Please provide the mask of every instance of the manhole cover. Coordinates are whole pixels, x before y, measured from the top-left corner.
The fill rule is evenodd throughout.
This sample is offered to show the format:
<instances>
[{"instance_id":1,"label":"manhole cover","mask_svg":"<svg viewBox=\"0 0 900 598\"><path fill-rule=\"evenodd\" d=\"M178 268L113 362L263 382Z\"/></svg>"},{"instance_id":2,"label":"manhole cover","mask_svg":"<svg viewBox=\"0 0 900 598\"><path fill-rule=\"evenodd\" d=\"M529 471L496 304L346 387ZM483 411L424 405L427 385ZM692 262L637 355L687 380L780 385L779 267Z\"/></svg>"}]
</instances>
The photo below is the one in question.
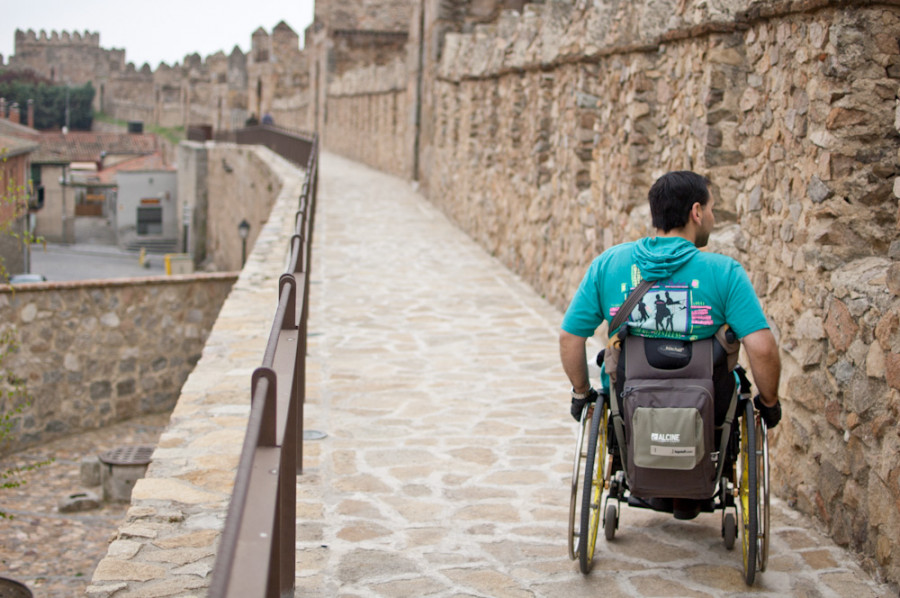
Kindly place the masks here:
<instances>
[{"instance_id":1,"label":"manhole cover","mask_svg":"<svg viewBox=\"0 0 900 598\"><path fill-rule=\"evenodd\" d=\"M103 463L111 465L144 465L150 463L154 447L142 445L143 446L126 446L113 449L100 454L99 458Z\"/></svg>"}]
</instances>

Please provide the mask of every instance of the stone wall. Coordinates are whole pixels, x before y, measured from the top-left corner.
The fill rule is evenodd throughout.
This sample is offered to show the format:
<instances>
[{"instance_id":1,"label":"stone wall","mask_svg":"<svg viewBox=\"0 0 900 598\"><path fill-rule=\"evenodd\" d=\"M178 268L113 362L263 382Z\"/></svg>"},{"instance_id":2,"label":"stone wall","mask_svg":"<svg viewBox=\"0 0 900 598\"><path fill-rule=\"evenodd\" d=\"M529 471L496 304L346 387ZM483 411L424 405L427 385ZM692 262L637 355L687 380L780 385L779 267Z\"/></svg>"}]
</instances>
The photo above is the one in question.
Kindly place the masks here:
<instances>
[{"instance_id":1,"label":"stone wall","mask_svg":"<svg viewBox=\"0 0 900 598\"><path fill-rule=\"evenodd\" d=\"M10 443L0 448L0 452L17 450L83 430L98 428L139 415L172 410L183 383L200 358L207 336L237 275L233 273L21 285L13 292L8 285L0 285L0 331L14 330L19 349L6 356L3 368L24 379L32 403L14 418L14 430ZM0 413L11 414L13 398L0 394Z\"/></svg>"},{"instance_id":2,"label":"stone wall","mask_svg":"<svg viewBox=\"0 0 900 598\"><path fill-rule=\"evenodd\" d=\"M382 170L404 177L412 177L412 154L409 150L409 137L414 126L415 109L407 85L405 62L397 61L391 64L351 70L329 86L327 100L328 119L324 133L329 149Z\"/></svg>"},{"instance_id":3,"label":"stone wall","mask_svg":"<svg viewBox=\"0 0 900 598\"><path fill-rule=\"evenodd\" d=\"M236 45L229 56L219 52L204 59L197 54L186 55L180 64L168 65L162 62L154 71L147 63L139 68L125 61L125 50L101 48L99 34L39 33L17 30L15 39L16 51L9 61L11 68L19 70L29 69L54 80L75 85L91 82L96 90L95 109L121 120L138 120L167 127L186 127L192 124L209 124L216 130L230 130L242 127L249 116L271 113L283 127L308 130L312 128L312 114L307 112L308 60L299 47L299 36L283 21L274 28L271 37L262 28L253 34L254 50L246 57Z\"/></svg>"},{"instance_id":4,"label":"stone wall","mask_svg":"<svg viewBox=\"0 0 900 598\"><path fill-rule=\"evenodd\" d=\"M137 481L132 492L132 505L105 557L97 564L87 595L98 598L125 596L207 595L218 544L225 521L250 410L250 374L262 361L278 302L279 277L283 273L305 173L272 152L264 156L280 190L245 266L212 327L202 356L184 384L166 431L162 434L145 477Z\"/></svg>"},{"instance_id":5,"label":"stone wall","mask_svg":"<svg viewBox=\"0 0 900 598\"><path fill-rule=\"evenodd\" d=\"M179 173L178 192L179 209L183 211L186 205L191 214L194 239L189 241L195 252L195 261L202 264L206 262L214 271L237 270L242 267L242 247L237 227L245 218L250 225L246 246L247 254L251 252L263 225L268 219L273 203L282 189L282 179L269 165L280 156L265 147L208 142L204 144L183 141L178 148L178 169Z\"/></svg>"},{"instance_id":6,"label":"stone wall","mask_svg":"<svg viewBox=\"0 0 900 598\"><path fill-rule=\"evenodd\" d=\"M314 8L316 21L326 24L333 29L347 31L353 30L360 31L406 31L409 25L412 3L408 0L316 0Z\"/></svg>"},{"instance_id":7,"label":"stone wall","mask_svg":"<svg viewBox=\"0 0 900 598\"><path fill-rule=\"evenodd\" d=\"M361 66L385 66L404 59L411 26L417 27L416 7L407 0L390 0L343 2L321 0L315 3L315 22L305 30L306 48L301 49L299 36L284 21L275 26L270 34L260 27L251 34L251 50L245 55L237 45L227 57L222 51L204 58L197 54L186 55L180 64L137 67L125 60L125 51L101 48L99 34L87 34L16 32L16 53L9 59L12 69L32 69L38 74L71 84L91 82L96 90L95 109L121 120L137 120L166 127L187 127L191 125L211 125L215 131L240 129L249 118L271 114L277 125L294 130L323 132L326 127L326 92L333 79ZM480 0L469 7L476 20L483 20L496 14L501 6L520 6L523 0ZM464 0L454 0L446 11L453 13L463 10Z\"/></svg>"},{"instance_id":8,"label":"stone wall","mask_svg":"<svg viewBox=\"0 0 900 598\"><path fill-rule=\"evenodd\" d=\"M31 69L61 84L80 85L99 75L108 76L116 72L125 70L125 50L101 48L99 33L84 32L52 31L48 34L43 30L36 34L33 30L24 31L18 30L15 33L15 54L9 57L9 66L14 69Z\"/></svg>"},{"instance_id":9,"label":"stone wall","mask_svg":"<svg viewBox=\"0 0 900 598\"><path fill-rule=\"evenodd\" d=\"M647 2L554 2L526 6L522 14L507 12L494 24L477 26L473 34L447 34L431 97L433 134L422 141L423 183L431 199L482 244L558 306L564 307L592 257L607 247L649 233L646 191L657 176L674 169L694 169L710 176L716 188L720 226L715 249L733 255L746 266L782 347L785 420L771 435L774 491L823 523L839 543L853 547L894 582L900 581L900 433L900 286L897 196L891 192L900 169L895 114L900 72L900 7L862 2L832 9L827 2Z\"/></svg>"}]
</instances>

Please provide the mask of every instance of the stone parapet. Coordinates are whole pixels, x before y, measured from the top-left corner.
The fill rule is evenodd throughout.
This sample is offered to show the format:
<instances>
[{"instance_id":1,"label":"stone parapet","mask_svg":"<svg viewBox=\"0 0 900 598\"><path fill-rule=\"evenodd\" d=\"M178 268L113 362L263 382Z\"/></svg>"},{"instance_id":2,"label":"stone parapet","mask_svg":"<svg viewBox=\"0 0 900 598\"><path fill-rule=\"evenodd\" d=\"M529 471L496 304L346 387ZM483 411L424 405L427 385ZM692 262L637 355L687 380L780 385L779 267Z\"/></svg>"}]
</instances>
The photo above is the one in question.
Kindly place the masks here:
<instances>
[{"instance_id":1,"label":"stone parapet","mask_svg":"<svg viewBox=\"0 0 900 598\"><path fill-rule=\"evenodd\" d=\"M23 380L31 403L12 419L14 426L9 445L0 447L0 452L18 450L70 434L101 427L139 415L164 412L172 408L182 384L199 359L208 334L222 304L236 278L235 272L95 281L25 284L14 287L0 284L0 330L12 332L18 347L4 358L3 367ZM16 397L3 394L0 412L10 414Z\"/></svg>"},{"instance_id":2,"label":"stone parapet","mask_svg":"<svg viewBox=\"0 0 900 598\"><path fill-rule=\"evenodd\" d=\"M564 307L592 258L609 246L650 233L646 193L655 178L668 170L691 169L711 176L721 226L713 246L745 264L782 348L785 422L773 432L773 489L802 511L817 516L839 543L864 553L871 568L900 581L900 473L895 456L900 448L900 282L898 231L898 115L895 98L900 78L900 8L895 3L759 2L549 2L529 6L467 34L448 34L431 98L432 131L422 139L423 185L432 200L473 237L559 307Z\"/></svg>"},{"instance_id":3,"label":"stone parapet","mask_svg":"<svg viewBox=\"0 0 900 598\"><path fill-rule=\"evenodd\" d=\"M305 173L269 151L264 161L280 188L268 219L259 231L248 260L212 328L199 361L184 384L166 431L162 435L145 478L135 484L127 517L95 571L87 596L158 596L200 594L208 588L219 539L224 523L249 414L251 373L261 362L276 308L279 278L283 272ZM221 149L209 144L212 156L230 158L222 152L245 152L250 149L227 145Z\"/></svg>"},{"instance_id":4,"label":"stone parapet","mask_svg":"<svg viewBox=\"0 0 900 598\"><path fill-rule=\"evenodd\" d=\"M408 74L405 61L397 60L389 64L350 70L330 84L328 90L328 104L329 116L325 133L329 149L379 169L399 176L408 177L412 176L412 155L409 149L415 123L415 104L414 97L409 88Z\"/></svg>"},{"instance_id":5,"label":"stone parapet","mask_svg":"<svg viewBox=\"0 0 900 598\"><path fill-rule=\"evenodd\" d=\"M655 51L663 44L713 34L722 34L743 31L768 21L776 21L831 8L835 5L828 0L720 0L712 2L684 0L617 0L598 3L586 0L548 0L524 5L522 12L505 10L495 22L475 26L474 33L446 33L437 76L453 80L482 77L573 63L594 62L606 56L639 51ZM872 6L868 0L850 0L842 4L848 8ZM887 0L877 3L884 6L900 6L899 0Z\"/></svg>"}]
</instances>

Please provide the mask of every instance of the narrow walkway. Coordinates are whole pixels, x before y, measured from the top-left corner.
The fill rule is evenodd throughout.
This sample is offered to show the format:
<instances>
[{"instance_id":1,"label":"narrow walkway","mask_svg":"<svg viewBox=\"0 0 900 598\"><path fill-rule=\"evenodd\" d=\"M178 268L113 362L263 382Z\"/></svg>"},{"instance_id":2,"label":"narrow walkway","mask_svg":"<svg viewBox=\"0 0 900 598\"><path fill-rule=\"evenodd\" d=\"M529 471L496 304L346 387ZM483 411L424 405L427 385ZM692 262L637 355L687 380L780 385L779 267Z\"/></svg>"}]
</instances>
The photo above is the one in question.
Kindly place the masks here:
<instances>
[{"instance_id":1,"label":"narrow walkway","mask_svg":"<svg viewBox=\"0 0 900 598\"><path fill-rule=\"evenodd\" d=\"M896 591L876 583L855 564L855 559L815 531L808 521L776 500L769 568L749 590L741 579L741 550L726 551L721 541L718 513L682 523L669 516L625 508L616 540L608 545L601 536L594 573L584 578L567 556L566 539L570 478L576 428L568 413L567 385L557 360L556 335L561 315L454 227L407 183L327 153L322 158L311 308L306 427L327 433L326 439L306 442L305 474L298 479L297 596L493 597L737 596L741 595L831 597L896 596Z\"/></svg>"}]
</instances>

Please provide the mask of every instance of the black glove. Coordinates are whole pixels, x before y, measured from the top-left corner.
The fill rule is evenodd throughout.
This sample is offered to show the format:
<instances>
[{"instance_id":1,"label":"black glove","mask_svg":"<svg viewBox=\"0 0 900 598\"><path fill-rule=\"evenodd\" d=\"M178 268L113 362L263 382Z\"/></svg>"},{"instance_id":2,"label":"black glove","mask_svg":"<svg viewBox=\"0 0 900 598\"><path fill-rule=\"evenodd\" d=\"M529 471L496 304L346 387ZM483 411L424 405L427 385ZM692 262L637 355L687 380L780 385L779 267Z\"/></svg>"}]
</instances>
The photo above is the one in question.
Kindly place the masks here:
<instances>
[{"instance_id":1,"label":"black glove","mask_svg":"<svg viewBox=\"0 0 900 598\"><path fill-rule=\"evenodd\" d=\"M598 394L596 390L591 387L584 398L572 398L570 413L575 420L580 422L584 406L589 403L597 401Z\"/></svg>"},{"instance_id":2,"label":"black glove","mask_svg":"<svg viewBox=\"0 0 900 598\"><path fill-rule=\"evenodd\" d=\"M782 411L780 401L771 407L764 405L759 394L754 397L754 405L759 412L762 419L766 424L769 429L776 427L780 421L782 416Z\"/></svg>"}]
</instances>

